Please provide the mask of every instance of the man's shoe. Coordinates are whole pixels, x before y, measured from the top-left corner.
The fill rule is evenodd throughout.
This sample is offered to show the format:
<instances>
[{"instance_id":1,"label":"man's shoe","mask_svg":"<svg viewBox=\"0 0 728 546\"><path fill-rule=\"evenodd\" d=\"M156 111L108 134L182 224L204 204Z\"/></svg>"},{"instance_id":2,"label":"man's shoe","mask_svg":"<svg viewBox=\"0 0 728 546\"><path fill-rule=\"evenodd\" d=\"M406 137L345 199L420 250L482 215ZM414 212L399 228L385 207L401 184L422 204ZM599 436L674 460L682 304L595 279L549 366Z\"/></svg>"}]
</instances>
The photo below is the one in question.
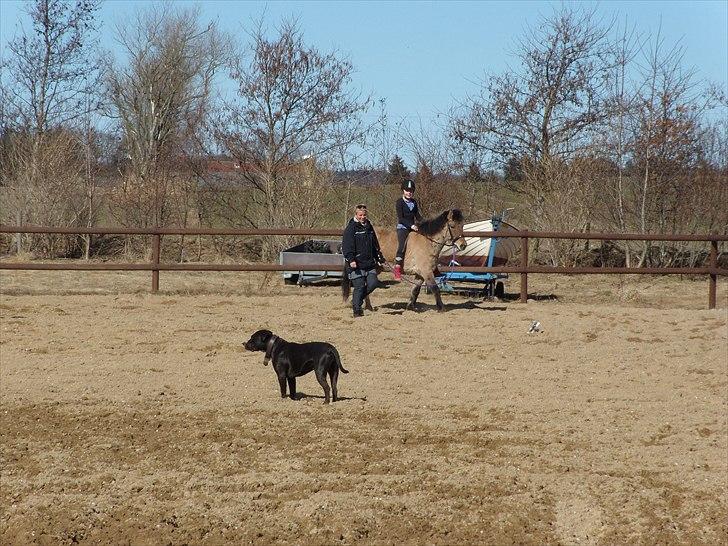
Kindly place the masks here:
<instances>
[{"instance_id":1,"label":"man's shoe","mask_svg":"<svg viewBox=\"0 0 728 546\"><path fill-rule=\"evenodd\" d=\"M354 310L353 313L353 317L355 318L364 316L364 314L363 310Z\"/></svg>"},{"instance_id":2,"label":"man's shoe","mask_svg":"<svg viewBox=\"0 0 728 546\"><path fill-rule=\"evenodd\" d=\"M402 270L401 265L397 264L396 266L395 264L393 271L394 279L400 281L402 277Z\"/></svg>"}]
</instances>

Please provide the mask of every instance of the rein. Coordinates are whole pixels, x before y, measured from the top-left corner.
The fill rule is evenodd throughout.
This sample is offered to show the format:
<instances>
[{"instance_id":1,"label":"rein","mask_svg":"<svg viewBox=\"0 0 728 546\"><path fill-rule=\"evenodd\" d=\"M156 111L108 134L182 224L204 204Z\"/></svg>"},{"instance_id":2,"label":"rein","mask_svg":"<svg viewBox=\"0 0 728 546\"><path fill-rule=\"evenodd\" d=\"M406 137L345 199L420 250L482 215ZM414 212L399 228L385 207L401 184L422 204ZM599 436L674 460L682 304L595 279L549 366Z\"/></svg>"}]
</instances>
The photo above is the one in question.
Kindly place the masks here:
<instances>
[{"instance_id":1,"label":"rein","mask_svg":"<svg viewBox=\"0 0 728 546\"><path fill-rule=\"evenodd\" d=\"M405 277L409 276L413 276L402 272L402 280L413 285L417 285L417 283ZM385 261L383 265L385 265L390 272L394 272L394 265L387 261Z\"/></svg>"}]
</instances>

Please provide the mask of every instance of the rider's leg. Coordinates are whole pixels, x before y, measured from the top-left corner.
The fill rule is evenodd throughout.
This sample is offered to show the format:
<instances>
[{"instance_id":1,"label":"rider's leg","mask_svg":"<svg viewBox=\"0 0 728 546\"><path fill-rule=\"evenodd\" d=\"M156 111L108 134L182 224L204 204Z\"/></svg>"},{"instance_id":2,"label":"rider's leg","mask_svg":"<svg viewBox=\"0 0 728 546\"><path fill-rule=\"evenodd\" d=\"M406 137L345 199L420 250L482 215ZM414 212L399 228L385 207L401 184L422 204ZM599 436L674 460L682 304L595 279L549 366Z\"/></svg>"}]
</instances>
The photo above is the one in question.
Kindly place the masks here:
<instances>
[{"instance_id":1,"label":"rider's leg","mask_svg":"<svg viewBox=\"0 0 728 546\"><path fill-rule=\"evenodd\" d=\"M397 281L401 279L402 268L405 251L405 247L408 234L408 230L398 228L397 231L398 247L395 260L394 277Z\"/></svg>"}]
</instances>

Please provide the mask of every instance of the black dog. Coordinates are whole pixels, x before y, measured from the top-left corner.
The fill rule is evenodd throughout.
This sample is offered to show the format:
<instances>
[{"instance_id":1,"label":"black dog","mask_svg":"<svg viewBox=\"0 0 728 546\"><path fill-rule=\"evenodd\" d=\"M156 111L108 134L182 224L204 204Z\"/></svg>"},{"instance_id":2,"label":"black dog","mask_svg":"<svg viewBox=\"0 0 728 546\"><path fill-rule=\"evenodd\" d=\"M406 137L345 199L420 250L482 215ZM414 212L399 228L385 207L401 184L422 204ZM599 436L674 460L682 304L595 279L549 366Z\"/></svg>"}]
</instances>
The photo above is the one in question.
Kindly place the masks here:
<instances>
[{"instance_id":1,"label":"black dog","mask_svg":"<svg viewBox=\"0 0 728 546\"><path fill-rule=\"evenodd\" d=\"M313 370L319 383L324 391L326 405L330 400L330 389L326 379L327 373L331 380L331 392L334 402L338 401L337 390L337 383L339 370L344 373L349 373L341 364L339 353L333 345L323 342L313 342L300 344L288 342L277 336L268 330L259 330L252 335L250 339L244 345L246 350L265 352L264 366L272 359L274 369L278 377L282 399L286 397L286 382L288 385L291 399L295 400L296 390L296 377L302 376Z\"/></svg>"}]
</instances>

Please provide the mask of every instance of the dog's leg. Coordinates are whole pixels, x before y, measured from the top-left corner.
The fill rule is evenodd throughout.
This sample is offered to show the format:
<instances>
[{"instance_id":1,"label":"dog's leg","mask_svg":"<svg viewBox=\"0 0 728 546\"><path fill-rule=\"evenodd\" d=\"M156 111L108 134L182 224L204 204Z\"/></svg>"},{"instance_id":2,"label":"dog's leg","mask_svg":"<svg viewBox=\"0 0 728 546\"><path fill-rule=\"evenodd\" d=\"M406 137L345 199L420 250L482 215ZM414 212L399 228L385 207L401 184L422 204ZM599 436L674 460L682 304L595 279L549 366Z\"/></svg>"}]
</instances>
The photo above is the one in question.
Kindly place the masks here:
<instances>
[{"instance_id":1,"label":"dog's leg","mask_svg":"<svg viewBox=\"0 0 728 546\"><path fill-rule=\"evenodd\" d=\"M286 379L285 375L279 375L278 377L281 395L282 398L286 398Z\"/></svg>"},{"instance_id":2,"label":"dog's leg","mask_svg":"<svg viewBox=\"0 0 728 546\"><path fill-rule=\"evenodd\" d=\"M292 378L288 378L288 384L290 397L292 400L296 400L296 378L294 377L290 377Z\"/></svg>"},{"instance_id":3,"label":"dog's leg","mask_svg":"<svg viewBox=\"0 0 728 546\"><path fill-rule=\"evenodd\" d=\"M324 368L318 365L315 370L316 376L319 383L324 391L325 399L324 404L330 404L330 389L326 379L326 372Z\"/></svg>"},{"instance_id":4,"label":"dog's leg","mask_svg":"<svg viewBox=\"0 0 728 546\"><path fill-rule=\"evenodd\" d=\"M329 371L329 376L331 384L332 397L332 401L335 402L338 400L337 385L339 371L338 370L338 363L334 362L335 367Z\"/></svg>"}]
</instances>

